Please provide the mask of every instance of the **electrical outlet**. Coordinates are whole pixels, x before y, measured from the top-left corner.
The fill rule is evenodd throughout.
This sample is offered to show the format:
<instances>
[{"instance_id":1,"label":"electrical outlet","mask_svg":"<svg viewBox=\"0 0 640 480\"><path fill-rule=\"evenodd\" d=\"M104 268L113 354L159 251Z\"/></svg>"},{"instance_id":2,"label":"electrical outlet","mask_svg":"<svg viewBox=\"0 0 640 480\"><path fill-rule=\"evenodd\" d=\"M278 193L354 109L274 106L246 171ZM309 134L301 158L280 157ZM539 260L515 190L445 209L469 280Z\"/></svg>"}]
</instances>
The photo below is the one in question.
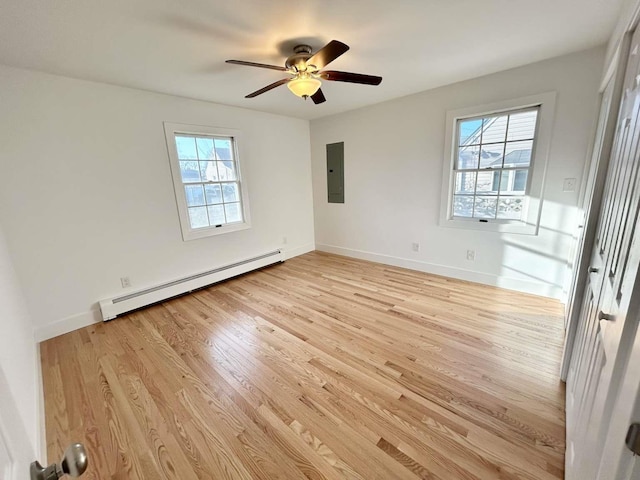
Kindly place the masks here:
<instances>
[{"instance_id":1,"label":"electrical outlet","mask_svg":"<svg viewBox=\"0 0 640 480\"><path fill-rule=\"evenodd\" d=\"M122 288L127 288L131 287L130 277L121 277L121 282Z\"/></svg>"},{"instance_id":2,"label":"electrical outlet","mask_svg":"<svg viewBox=\"0 0 640 480\"><path fill-rule=\"evenodd\" d=\"M575 178L565 178L563 184L563 192L575 192L576 190L577 179Z\"/></svg>"},{"instance_id":3,"label":"electrical outlet","mask_svg":"<svg viewBox=\"0 0 640 480\"><path fill-rule=\"evenodd\" d=\"M415 252L419 252L420 250L420 244L416 242L412 243L412 250Z\"/></svg>"},{"instance_id":4,"label":"electrical outlet","mask_svg":"<svg viewBox=\"0 0 640 480\"><path fill-rule=\"evenodd\" d=\"M467 260L471 261L475 261L475 250L467 250L467 254L466 256Z\"/></svg>"},{"instance_id":5,"label":"electrical outlet","mask_svg":"<svg viewBox=\"0 0 640 480\"><path fill-rule=\"evenodd\" d=\"M282 244L287 244L288 242L288 240L286 236L283 236L282 240Z\"/></svg>"}]
</instances>

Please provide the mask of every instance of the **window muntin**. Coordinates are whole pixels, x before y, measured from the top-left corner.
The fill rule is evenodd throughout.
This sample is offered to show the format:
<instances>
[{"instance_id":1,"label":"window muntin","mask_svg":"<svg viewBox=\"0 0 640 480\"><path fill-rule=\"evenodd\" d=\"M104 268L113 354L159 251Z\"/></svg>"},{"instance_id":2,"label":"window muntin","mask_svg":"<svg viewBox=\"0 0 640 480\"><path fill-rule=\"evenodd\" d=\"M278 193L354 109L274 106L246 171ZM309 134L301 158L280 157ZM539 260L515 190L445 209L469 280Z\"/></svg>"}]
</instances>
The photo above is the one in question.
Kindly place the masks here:
<instances>
[{"instance_id":1,"label":"window muntin","mask_svg":"<svg viewBox=\"0 0 640 480\"><path fill-rule=\"evenodd\" d=\"M524 109L514 110L457 120L455 149L453 166L454 182L451 205L451 219L476 219L483 220L522 221L525 215L528 178L532 160L538 120L539 106Z\"/></svg>"},{"instance_id":2,"label":"window muntin","mask_svg":"<svg viewBox=\"0 0 640 480\"><path fill-rule=\"evenodd\" d=\"M250 228L247 191L246 186L242 179L239 162L238 145L239 131L233 130L200 126L165 123L165 131L178 210L184 240L192 239Z\"/></svg>"}]
</instances>

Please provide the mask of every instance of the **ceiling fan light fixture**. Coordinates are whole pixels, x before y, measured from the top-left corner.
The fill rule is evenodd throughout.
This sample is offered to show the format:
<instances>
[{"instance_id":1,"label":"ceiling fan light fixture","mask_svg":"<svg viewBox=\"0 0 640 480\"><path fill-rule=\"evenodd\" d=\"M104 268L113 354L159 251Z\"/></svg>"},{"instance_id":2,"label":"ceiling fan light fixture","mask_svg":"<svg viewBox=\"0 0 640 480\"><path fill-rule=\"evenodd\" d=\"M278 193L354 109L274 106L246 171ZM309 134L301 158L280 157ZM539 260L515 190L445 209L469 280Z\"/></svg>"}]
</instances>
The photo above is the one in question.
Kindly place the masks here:
<instances>
[{"instance_id":1,"label":"ceiling fan light fixture","mask_svg":"<svg viewBox=\"0 0 640 480\"><path fill-rule=\"evenodd\" d=\"M318 91L321 86L321 81L317 79L310 76L298 76L287 83L288 88L298 97L309 97L313 95Z\"/></svg>"}]
</instances>

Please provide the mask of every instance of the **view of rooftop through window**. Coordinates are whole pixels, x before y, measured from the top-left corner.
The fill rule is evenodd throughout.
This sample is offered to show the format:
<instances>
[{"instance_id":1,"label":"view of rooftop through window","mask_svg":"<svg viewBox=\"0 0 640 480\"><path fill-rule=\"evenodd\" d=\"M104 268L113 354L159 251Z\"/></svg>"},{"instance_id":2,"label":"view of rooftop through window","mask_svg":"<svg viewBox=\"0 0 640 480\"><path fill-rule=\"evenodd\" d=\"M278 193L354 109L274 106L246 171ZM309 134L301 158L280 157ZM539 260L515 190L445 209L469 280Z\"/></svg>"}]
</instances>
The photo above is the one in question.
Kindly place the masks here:
<instances>
[{"instance_id":1,"label":"view of rooftop through window","mask_svg":"<svg viewBox=\"0 0 640 480\"><path fill-rule=\"evenodd\" d=\"M521 220L524 210L529 172L534 145L538 111L538 107L524 109L487 116L458 120L456 149L454 166L455 178L452 217L463 218Z\"/></svg>"}]
</instances>

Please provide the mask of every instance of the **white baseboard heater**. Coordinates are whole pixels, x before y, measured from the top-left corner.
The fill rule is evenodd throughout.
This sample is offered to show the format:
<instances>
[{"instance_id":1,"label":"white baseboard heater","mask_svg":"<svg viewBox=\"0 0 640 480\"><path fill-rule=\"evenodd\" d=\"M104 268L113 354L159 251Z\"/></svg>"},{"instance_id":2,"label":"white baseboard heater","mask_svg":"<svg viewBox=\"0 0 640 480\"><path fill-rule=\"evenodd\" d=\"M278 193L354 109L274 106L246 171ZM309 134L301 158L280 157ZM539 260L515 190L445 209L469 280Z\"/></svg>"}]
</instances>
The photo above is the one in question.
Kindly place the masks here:
<instances>
[{"instance_id":1,"label":"white baseboard heater","mask_svg":"<svg viewBox=\"0 0 640 480\"><path fill-rule=\"evenodd\" d=\"M117 297L103 300L99 302L102 317L104 321L113 319L120 315L194 290L273 264L284 261L284 255L281 249L268 253L176 280Z\"/></svg>"}]
</instances>

